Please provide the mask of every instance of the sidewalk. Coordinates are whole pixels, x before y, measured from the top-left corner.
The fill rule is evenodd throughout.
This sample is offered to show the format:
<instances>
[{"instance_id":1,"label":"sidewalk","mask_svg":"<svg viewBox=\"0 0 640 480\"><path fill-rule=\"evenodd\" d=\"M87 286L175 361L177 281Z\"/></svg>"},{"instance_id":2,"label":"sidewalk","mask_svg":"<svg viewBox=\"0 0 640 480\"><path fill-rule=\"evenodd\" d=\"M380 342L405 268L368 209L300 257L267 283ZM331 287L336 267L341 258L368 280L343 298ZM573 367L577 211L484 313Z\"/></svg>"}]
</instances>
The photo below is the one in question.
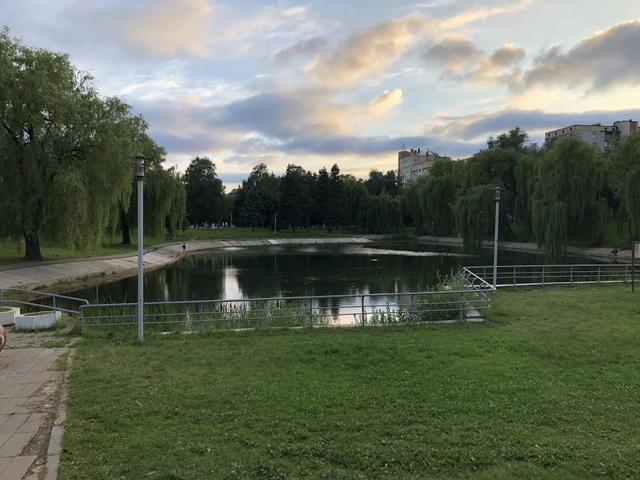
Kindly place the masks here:
<instances>
[{"instance_id":1,"label":"sidewalk","mask_svg":"<svg viewBox=\"0 0 640 480\"><path fill-rule=\"evenodd\" d=\"M37 344L49 338L46 334L38 340L34 338L36 334L18 334L11 332L8 347L0 353L0 480L34 480L41 477L48 457L50 439L53 446L59 445L60 438L55 434L52 439L51 431L60 397L59 389L64 373L59 369L60 362L69 351L68 347L60 348L28 348L27 345Z\"/></svg>"},{"instance_id":2,"label":"sidewalk","mask_svg":"<svg viewBox=\"0 0 640 480\"><path fill-rule=\"evenodd\" d=\"M588 248L574 247L566 247L567 254L593 258L599 260L608 259L612 260L616 259L623 263L631 263L631 250L624 250L619 252L615 257L611 256L611 248L603 247ZM544 249L539 248L536 243L500 241L499 248L506 250L533 253L544 253ZM419 236L419 240L428 243L441 244L453 246L462 246L464 241L460 238L452 237ZM493 241L485 241L481 245L486 248L493 248Z\"/></svg>"}]
</instances>

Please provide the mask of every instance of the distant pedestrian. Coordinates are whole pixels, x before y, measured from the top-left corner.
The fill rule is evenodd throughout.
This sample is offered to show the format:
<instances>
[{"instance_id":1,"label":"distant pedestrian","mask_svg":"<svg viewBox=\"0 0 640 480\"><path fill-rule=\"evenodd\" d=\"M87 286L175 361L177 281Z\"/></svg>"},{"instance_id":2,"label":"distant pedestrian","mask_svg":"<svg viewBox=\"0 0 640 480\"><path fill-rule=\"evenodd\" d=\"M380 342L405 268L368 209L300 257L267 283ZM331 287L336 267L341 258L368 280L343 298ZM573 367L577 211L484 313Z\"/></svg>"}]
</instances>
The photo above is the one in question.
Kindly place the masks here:
<instances>
[{"instance_id":1,"label":"distant pedestrian","mask_svg":"<svg viewBox=\"0 0 640 480\"><path fill-rule=\"evenodd\" d=\"M183 252L186 251L186 244L183 244L182 247Z\"/></svg>"}]
</instances>

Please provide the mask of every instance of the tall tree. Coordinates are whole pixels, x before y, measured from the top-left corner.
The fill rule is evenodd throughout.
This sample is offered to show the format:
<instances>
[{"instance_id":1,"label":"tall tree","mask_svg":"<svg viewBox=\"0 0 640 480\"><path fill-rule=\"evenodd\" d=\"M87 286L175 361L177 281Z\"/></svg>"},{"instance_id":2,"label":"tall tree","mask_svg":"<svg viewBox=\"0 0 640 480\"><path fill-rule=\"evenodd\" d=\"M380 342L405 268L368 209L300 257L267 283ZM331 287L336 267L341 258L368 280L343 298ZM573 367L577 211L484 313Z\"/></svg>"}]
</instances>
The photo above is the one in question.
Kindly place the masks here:
<instances>
[{"instance_id":1,"label":"tall tree","mask_svg":"<svg viewBox=\"0 0 640 480\"><path fill-rule=\"evenodd\" d=\"M634 239L640 239L640 136L636 135L623 140L618 143L613 153L614 172L614 186L621 201L621 205L625 212L629 223L629 234Z\"/></svg>"},{"instance_id":2,"label":"tall tree","mask_svg":"<svg viewBox=\"0 0 640 480\"><path fill-rule=\"evenodd\" d=\"M310 196L310 185L307 173L302 167L293 164L289 164L281 181L281 197L280 222L282 226L294 229L308 224L309 220Z\"/></svg>"},{"instance_id":3,"label":"tall tree","mask_svg":"<svg viewBox=\"0 0 640 480\"><path fill-rule=\"evenodd\" d=\"M224 187L221 180L217 177L215 164L207 157L195 157L187 168L184 177L186 189L187 220L192 225L201 225L205 223L222 222L225 218L225 208Z\"/></svg>"},{"instance_id":4,"label":"tall tree","mask_svg":"<svg viewBox=\"0 0 640 480\"><path fill-rule=\"evenodd\" d=\"M114 98L102 100L94 88L90 77L79 73L71 64L67 56L39 49L32 49L9 37L5 29L0 35L0 172L0 227L4 235L25 238L25 259L41 260L40 240L42 235L82 248L90 248L100 244L107 227L116 222L119 200L128 197L131 186L131 166L134 138L131 113L128 106Z\"/></svg>"},{"instance_id":5,"label":"tall tree","mask_svg":"<svg viewBox=\"0 0 640 480\"><path fill-rule=\"evenodd\" d=\"M331 173L329 178L328 191L328 201L326 205L327 212L326 213L327 226L330 232L335 228L343 225L345 220L345 202L346 200L344 187L339 168L337 164L334 164L331 169Z\"/></svg>"},{"instance_id":6,"label":"tall tree","mask_svg":"<svg viewBox=\"0 0 640 480\"><path fill-rule=\"evenodd\" d=\"M532 200L532 222L534 237L537 243L544 246L551 257L557 257L564 251L568 238L578 236L595 243L600 237L606 208L600 196L602 189L602 170L599 164L603 161L601 154L596 148L579 139L572 138L557 140L538 162L538 173Z\"/></svg>"}]
</instances>

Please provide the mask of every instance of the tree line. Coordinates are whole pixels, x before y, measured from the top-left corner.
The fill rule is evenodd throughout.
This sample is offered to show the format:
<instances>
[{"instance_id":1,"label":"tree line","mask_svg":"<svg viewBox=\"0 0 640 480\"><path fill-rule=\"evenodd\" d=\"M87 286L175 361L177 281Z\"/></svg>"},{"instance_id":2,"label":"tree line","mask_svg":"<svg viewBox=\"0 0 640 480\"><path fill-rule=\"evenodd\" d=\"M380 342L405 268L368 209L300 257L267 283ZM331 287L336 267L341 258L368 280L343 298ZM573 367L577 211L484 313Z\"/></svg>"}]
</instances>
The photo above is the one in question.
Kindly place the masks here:
<instances>
[{"instance_id":1,"label":"tree line","mask_svg":"<svg viewBox=\"0 0 640 480\"><path fill-rule=\"evenodd\" d=\"M604 239L606 226L615 224L620 238L627 242L640 237L640 136L633 136L620 140L606 156L595 147L577 138L556 139L543 148L527 143L527 134L518 127L487 142L487 147L466 161L441 160L436 163L428 175L409 185L404 192L404 207L417 233L435 235L461 235L467 250L476 250L482 241L492 237L495 205L494 201L495 187L501 188L500 239L507 240L532 241L543 247L551 257L559 257L571 240L587 245L600 245Z\"/></svg>"},{"instance_id":2,"label":"tree line","mask_svg":"<svg viewBox=\"0 0 640 480\"><path fill-rule=\"evenodd\" d=\"M394 170L384 173L374 169L365 181L350 175L341 174L338 165L334 164L329 171L323 167L317 172L308 171L301 166L290 164L281 177L270 172L265 164L259 164L252 171L247 179L231 195L234 224L249 227L272 227L280 229L294 229L321 227L331 231L337 228L355 228L374 233L398 232L402 227L402 215L399 195L400 187Z\"/></svg>"},{"instance_id":3,"label":"tree line","mask_svg":"<svg viewBox=\"0 0 640 480\"><path fill-rule=\"evenodd\" d=\"M412 227L418 235L461 236L467 251L476 251L483 241L493 237L495 206L495 189L499 186L501 198L500 235L501 240L532 241L544 247L551 258L561 255L570 240L587 245L602 244L607 226L615 224L620 238L640 238L640 135L621 140L605 155L592 145L575 138L555 140L544 147L529 143L527 133L517 127L509 132L489 139L486 147L466 160L438 159L428 174L405 186L400 185L394 170L384 173L373 170L365 180L342 174L338 166L313 172L296 165L289 165L284 175L276 176L263 164L258 165L232 196L233 223L249 227L270 227L277 221L278 229L324 227L330 231L339 227L349 227L372 233L393 233Z\"/></svg>"}]
</instances>

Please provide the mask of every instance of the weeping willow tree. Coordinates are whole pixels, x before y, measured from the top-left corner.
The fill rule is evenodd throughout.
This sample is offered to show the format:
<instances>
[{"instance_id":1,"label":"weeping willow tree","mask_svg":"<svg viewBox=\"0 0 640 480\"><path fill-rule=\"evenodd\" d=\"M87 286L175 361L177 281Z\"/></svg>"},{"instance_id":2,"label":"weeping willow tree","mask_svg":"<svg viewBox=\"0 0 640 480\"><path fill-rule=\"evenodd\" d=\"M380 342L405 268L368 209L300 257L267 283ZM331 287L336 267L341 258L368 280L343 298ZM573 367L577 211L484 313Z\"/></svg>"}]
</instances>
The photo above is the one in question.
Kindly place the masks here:
<instances>
[{"instance_id":1,"label":"weeping willow tree","mask_svg":"<svg viewBox=\"0 0 640 480\"><path fill-rule=\"evenodd\" d=\"M456 188L451 175L430 175L422 177L408 187L405 200L405 204L413 219L417 234L450 235L455 227L455 218L453 212L453 204L455 200Z\"/></svg>"},{"instance_id":2,"label":"weeping willow tree","mask_svg":"<svg viewBox=\"0 0 640 480\"><path fill-rule=\"evenodd\" d=\"M371 233L378 233L398 232L402 225L402 221L400 203L399 199L392 197L385 193L378 195L368 195L366 201L366 205L360 217L360 226Z\"/></svg>"},{"instance_id":3,"label":"weeping willow tree","mask_svg":"<svg viewBox=\"0 0 640 480\"><path fill-rule=\"evenodd\" d=\"M536 180L536 171L537 157L533 155L523 155L517 162L514 169L514 173L516 188L516 192L514 204L513 218L514 222L524 227L529 235L532 230L531 210L531 206L534 188Z\"/></svg>"},{"instance_id":4,"label":"weeping willow tree","mask_svg":"<svg viewBox=\"0 0 640 480\"><path fill-rule=\"evenodd\" d=\"M488 238L493 233L495 214L495 187L491 185L478 185L469 189L462 195L457 198L454 207L457 228L462 237L465 251L470 252L474 252L480 249L482 241Z\"/></svg>"},{"instance_id":5,"label":"weeping willow tree","mask_svg":"<svg viewBox=\"0 0 640 480\"><path fill-rule=\"evenodd\" d=\"M78 72L71 64L67 56L39 49L32 49L9 37L5 29L0 34L0 149L0 232L5 236L24 239L26 260L41 260L40 240L43 236L84 248L99 245L108 226L116 220L118 201L130 192L130 158L133 142L131 115L127 106L116 99L101 99L92 84L91 78Z\"/></svg>"},{"instance_id":6,"label":"weeping willow tree","mask_svg":"<svg viewBox=\"0 0 640 480\"><path fill-rule=\"evenodd\" d=\"M144 222L145 234L156 237L164 237L167 233L174 234L184 224L186 201L186 190L183 182L173 169L164 170L159 164L145 173L144 199L145 209Z\"/></svg>"},{"instance_id":7,"label":"weeping willow tree","mask_svg":"<svg viewBox=\"0 0 640 480\"><path fill-rule=\"evenodd\" d=\"M601 237L606 204L600 196L602 188L602 171L598 163L603 161L600 152L594 147L579 139L562 139L555 142L538 163L537 179L533 193L531 209L533 234L538 245L543 246L550 257L557 258L565 250L568 238L579 237L593 243L597 242Z\"/></svg>"},{"instance_id":8,"label":"weeping willow tree","mask_svg":"<svg viewBox=\"0 0 640 480\"><path fill-rule=\"evenodd\" d=\"M640 136L631 136L618 143L613 154L616 176L615 180L617 193L621 201L621 206L628 220L629 234L633 239L640 239Z\"/></svg>"}]
</instances>

